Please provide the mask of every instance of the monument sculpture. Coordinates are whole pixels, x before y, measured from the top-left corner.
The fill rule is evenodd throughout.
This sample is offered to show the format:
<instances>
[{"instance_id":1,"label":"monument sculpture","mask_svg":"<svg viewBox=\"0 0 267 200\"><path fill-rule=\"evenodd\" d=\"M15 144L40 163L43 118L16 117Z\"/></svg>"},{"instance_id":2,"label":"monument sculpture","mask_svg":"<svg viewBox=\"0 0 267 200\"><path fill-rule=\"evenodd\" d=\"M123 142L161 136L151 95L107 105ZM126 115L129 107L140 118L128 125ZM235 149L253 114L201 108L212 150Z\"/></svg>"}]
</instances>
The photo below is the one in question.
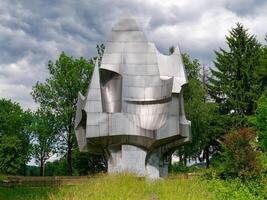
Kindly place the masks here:
<instances>
[{"instance_id":1,"label":"monument sculpture","mask_svg":"<svg viewBox=\"0 0 267 200\"><path fill-rule=\"evenodd\" d=\"M168 175L168 165L171 160L171 155L178 146L191 140L190 122L185 118L183 96L183 86L187 83L187 79L180 51L177 46L172 55L164 55L159 52L153 43L148 42L143 32L139 27L136 20L129 16L122 16L113 27L106 43L101 65L96 61L92 78L86 95L79 94L78 98L75 125L75 131L80 151L88 151L95 154L104 154L108 162L108 173L122 172L126 171L135 173L141 176L146 176L150 178L156 178Z\"/></svg>"}]
</instances>

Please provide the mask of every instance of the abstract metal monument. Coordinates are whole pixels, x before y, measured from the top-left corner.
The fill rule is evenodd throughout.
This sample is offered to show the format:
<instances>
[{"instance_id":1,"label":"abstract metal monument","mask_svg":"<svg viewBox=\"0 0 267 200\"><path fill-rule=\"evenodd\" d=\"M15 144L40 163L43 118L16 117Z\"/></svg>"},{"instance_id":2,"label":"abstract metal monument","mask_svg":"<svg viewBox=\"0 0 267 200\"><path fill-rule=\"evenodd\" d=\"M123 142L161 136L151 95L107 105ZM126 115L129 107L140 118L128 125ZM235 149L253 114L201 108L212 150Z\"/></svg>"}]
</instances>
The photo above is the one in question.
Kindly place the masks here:
<instances>
[{"instance_id":1,"label":"abstract metal monument","mask_svg":"<svg viewBox=\"0 0 267 200\"><path fill-rule=\"evenodd\" d=\"M87 151L97 154L104 154L108 161L108 172L110 173L126 171L133 172L141 176L146 176L150 178L156 178L168 175L168 165L171 160L171 155L178 146L191 140L190 123L185 116L183 98L183 87L187 82L186 74L180 52L178 47L176 47L174 53L168 56L160 53L155 46L154 43L148 42L143 32L139 27L135 19L129 16L123 16L119 20L113 27L111 32L105 45L105 49L100 67L96 62L91 82L85 97L79 93L77 105L75 128L76 135L80 151Z\"/></svg>"}]
</instances>

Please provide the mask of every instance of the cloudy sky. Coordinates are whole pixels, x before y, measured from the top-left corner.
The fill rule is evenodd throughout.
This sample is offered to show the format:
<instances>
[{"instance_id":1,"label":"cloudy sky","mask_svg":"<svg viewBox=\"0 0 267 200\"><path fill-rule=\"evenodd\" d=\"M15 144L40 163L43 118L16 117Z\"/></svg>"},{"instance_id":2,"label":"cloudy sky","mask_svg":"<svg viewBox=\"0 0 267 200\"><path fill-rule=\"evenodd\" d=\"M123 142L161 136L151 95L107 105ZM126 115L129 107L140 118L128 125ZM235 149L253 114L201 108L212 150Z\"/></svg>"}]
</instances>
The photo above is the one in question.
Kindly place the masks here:
<instances>
[{"instance_id":1,"label":"cloudy sky","mask_svg":"<svg viewBox=\"0 0 267 200\"><path fill-rule=\"evenodd\" d=\"M95 48L96 44L104 43L111 26L121 13L127 12L135 16L140 22L149 40L154 42L162 53L166 53L169 46L179 43L182 52L187 52L193 57L198 59L204 64L210 66L214 57L214 50L224 46L225 36L230 28L234 26L236 22L241 22L248 28L251 34L255 34L260 42L264 43L264 36L267 32L267 0L156 0L43 0L0 0L0 98L8 98L18 102L25 108L36 108L30 93L32 86L37 81L44 81L48 75L46 67L49 60L55 60L62 51L72 56L89 58L96 53Z\"/></svg>"}]
</instances>

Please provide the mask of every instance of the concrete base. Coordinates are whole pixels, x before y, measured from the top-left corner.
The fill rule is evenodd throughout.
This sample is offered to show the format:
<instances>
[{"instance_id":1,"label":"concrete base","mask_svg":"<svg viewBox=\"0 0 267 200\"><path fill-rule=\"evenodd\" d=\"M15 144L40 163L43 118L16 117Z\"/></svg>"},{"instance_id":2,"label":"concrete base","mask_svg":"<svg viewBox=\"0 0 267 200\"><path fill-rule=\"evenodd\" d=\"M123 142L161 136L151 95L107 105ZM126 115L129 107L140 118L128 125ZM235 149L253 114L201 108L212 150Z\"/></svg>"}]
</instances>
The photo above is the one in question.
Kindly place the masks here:
<instances>
[{"instance_id":1,"label":"concrete base","mask_svg":"<svg viewBox=\"0 0 267 200\"><path fill-rule=\"evenodd\" d=\"M168 176L168 167L169 161L165 159L165 162L158 153L148 154L145 150L135 146L129 145L118 145L116 146L110 146L109 151L110 153L108 161L108 173L115 173L128 172L133 173L139 176L145 176L151 179L156 179L160 177Z\"/></svg>"}]
</instances>

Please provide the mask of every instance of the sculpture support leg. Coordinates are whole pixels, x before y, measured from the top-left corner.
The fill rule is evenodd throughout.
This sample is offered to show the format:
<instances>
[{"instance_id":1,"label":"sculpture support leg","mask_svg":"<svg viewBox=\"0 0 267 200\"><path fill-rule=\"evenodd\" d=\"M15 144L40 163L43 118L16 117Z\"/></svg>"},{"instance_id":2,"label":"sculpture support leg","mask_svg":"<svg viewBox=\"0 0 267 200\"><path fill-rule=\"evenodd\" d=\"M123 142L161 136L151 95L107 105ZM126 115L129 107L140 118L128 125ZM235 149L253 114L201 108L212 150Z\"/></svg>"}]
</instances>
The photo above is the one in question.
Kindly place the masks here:
<instances>
[{"instance_id":1,"label":"sculpture support leg","mask_svg":"<svg viewBox=\"0 0 267 200\"><path fill-rule=\"evenodd\" d=\"M147 177L150 179L155 179L159 178L160 175L159 170L159 165L160 159L157 152L150 154L148 159L147 160L146 171L147 169Z\"/></svg>"},{"instance_id":2,"label":"sculpture support leg","mask_svg":"<svg viewBox=\"0 0 267 200\"><path fill-rule=\"evenodd\" d=\"M160 177L166 177L168 174L168 168L171 161L171 156L167 155L163 155L160 150L161 149L157 149L157 150L150 154L147 160L146 171L147 169L147 177L151 179L156 179Z\"/></svg>"},{"instance_id":3,"label":"sculpture support leg","mask_svg":"<svg viewBox=\"0 0 267 200\"><path fill-rule=\"evenodd\" d=\"M146 151L138 147L130 145L118 145L114 146L109 146L110 156L108 160L108 172L111 173L129 172L134 173L140 176L145 176L145 165Z\"/></svg>"}]
</instances>

